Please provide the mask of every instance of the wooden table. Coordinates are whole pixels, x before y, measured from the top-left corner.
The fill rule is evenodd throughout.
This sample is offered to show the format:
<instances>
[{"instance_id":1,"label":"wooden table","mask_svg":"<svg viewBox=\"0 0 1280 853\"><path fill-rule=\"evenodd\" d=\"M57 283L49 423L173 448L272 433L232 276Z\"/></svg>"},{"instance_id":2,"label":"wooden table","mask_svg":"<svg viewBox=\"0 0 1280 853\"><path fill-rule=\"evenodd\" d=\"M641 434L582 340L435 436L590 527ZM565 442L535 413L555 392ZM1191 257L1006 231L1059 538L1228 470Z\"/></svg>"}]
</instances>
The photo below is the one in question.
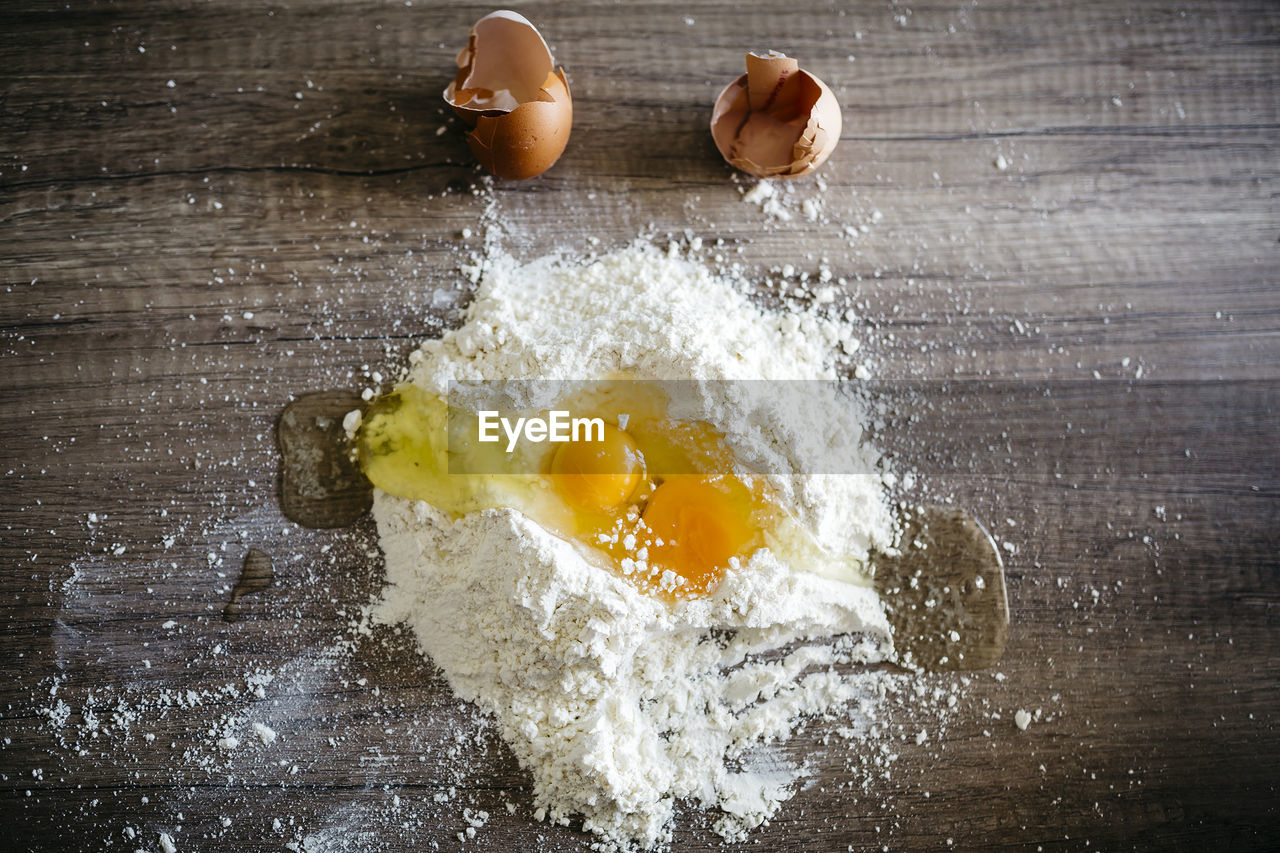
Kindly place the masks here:
<instances>
[{"instance_id":1,"label":"wooden table","mask_svg":"<svg viewBox=\"0 0 1280 853\"><path fill-rule=\"evenodd\" d=\"M918 745L933 712L895 701L892 769L868 782L856 750L821 747L835 724L815 723L788 748L816 774L748 849L1273 849L1279 845L1277 702L1280 698L1280 288L1280 9L1274 3L952 2L760 5L696 2L541 4L519 7L541 27L572 79L576 127L564 159L540 180L484 185L439 97L470 24L488 8L456 3L33 2L7 4L0 40L0 246L4 281L0 541L6 678L0 703L0 821L9 849L157 849L164 831L184 850L372 849L586 849L582 833L532 822L528 777L404 637L382 629L352 646L350 625L380 584L370 522L323 532L290 525L277 510L274 421L294 394L367 385L369 370L390 376L416 342L457 321L471 287L457 270L495 221L514 254L622 245L640 233L717 241L758 280L785 263L813 275L825 261L856 301L876 377L981 389L1014 380L1016 403L989 396L988 415L923 425L899 454L1006 540L1014 635L998 672L975 674L957 711ZM705 129L714 93L740 71L744 48L783 49L831 84L844 107L845 135L821 178L794 186L786 223L745 202ZM273 558L274 581L222 618L245 553L255 547ZM216 740L256 720L280 733L269 748L252 737L227 757ZM679 850L716 847L705 822L687 815L675 838ZM466 841L464 809L487 809L489 822ZM1058 408L1032 405L1034 383L1050 383ZM1012 713L1040 708L1043 717L1019 732Z\"/></svg>"}]
</instances>

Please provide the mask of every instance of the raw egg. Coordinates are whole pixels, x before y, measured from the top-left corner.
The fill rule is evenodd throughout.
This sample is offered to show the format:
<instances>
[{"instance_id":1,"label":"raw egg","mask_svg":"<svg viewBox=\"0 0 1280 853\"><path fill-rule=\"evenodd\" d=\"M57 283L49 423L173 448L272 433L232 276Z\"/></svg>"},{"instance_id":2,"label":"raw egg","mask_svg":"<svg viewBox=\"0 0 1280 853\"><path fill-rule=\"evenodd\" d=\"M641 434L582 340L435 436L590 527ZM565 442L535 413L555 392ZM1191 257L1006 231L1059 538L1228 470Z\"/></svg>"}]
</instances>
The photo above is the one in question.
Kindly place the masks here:
<instances>
[{"instance_id":1,"label":"raw egg","mask_svg":"<svg viewBox=\"0 0 1280 853\"><path fill-rule=\"evenodd\" d=\"M721 478L692 475L676 475L660 484L648 498L641 516L647 533L649 561L659 568L673 571L691 591L705 591L732 560L742 556L760 531L752 522L752 495L738 484Z\"/></svg>"},{"instance_id":2,"label":"raw egg","mask_svg":"<svg viewBox=\"0 0 1280 853\"><path fill-rule=\"evenodd\" d=\"M455 517L490 508L511 507L572 544L588 559L617 573L650 594L671 600L708 594L726 573L734 570L765 546L792 564L856 583L866 583L859 562L824 553L811 534L784 509L767 481L740 469L722 434L703 421L679 421L667 415L668 399L648 382L595 383L592 389L555 406L605 421L603 430L571 441L529 445L508 454L500 446L471 440L476 434L475 414L450 408L445 400L408 383L371 403L356 437L357 459L376 487L403 498L425 501Z\"/></svg>"},{"instance_id":3,"label":"raw egg","mask_svg":"<svg viewBox=\"0 0 1280 853\"><path fill-rule=\"evenodd\" d=\"M749 52L746 57L747 72L728 85L715 100L710 130L721 155L734 167L760 178L793 178L808 174L824 163L838 143L842 127L841 113L834 94L819 78L799 68L797 60L771 50L764 56Z\"/></svg>"},{"instance_id":4,"label":"raw egg","mask_svg":"<svg viewBox=\"0 0 1280 853\"><path fill-rule=\"evenodd\" d=\"M607 509L621 506L633 495L643 476L643 458L634 440L623 431L605 423L600 441L577 440L560 444L552 456L549 471L558 490L566 499L577 507L593 509Z\"/></svg>"},{"instance_id":5,"label":"raw egg","mask_svg":"<svg viewBox=\"0 0 1280 853\"><path fill-rule=\"evenodd\" d=\"M500 10L481 18L472 28L467 46L457 55L458 74L444 92L444 99L469 128L467 143L482 167L498 177L514 179L531 178L544 172L556 162L566 146L572 123L572 101L564 71L555 67L553 56L540 33L524 16L512 11Z\"/></svg>"}]
</instances>

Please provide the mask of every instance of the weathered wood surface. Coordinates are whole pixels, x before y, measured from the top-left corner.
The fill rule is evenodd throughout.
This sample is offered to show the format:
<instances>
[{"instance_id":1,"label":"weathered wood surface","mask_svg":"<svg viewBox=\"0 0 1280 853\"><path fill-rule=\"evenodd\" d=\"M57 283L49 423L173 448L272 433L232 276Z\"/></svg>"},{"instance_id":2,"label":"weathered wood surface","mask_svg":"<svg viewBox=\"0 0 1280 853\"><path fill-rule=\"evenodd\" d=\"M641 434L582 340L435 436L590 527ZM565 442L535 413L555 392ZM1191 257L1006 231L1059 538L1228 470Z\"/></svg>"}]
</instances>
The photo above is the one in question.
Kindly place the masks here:
<instances>
[{"instance_id":1,"label":"weathered wood surface","mask_svg":"<svg viewBox=\"0 0 1280 853\"><path fill-rule=\"evenodd\" d=\"M979 675L945 730L916 745L922 715L901 699L899 761L865 790L844 783L866 773L819 746L828 729L817 723L789 749L819 773L752 841L753 849L1273 849L1280 844L1276 710L1280 695L1280 443L1276 407L1280 370L1280 9L1273 3L976 2L890 4L581 3L520 6L543 30L572 79L577 124L565 158L542 179L491 190L510 251L622 244L642 231L721 239L758 278L782 263L813 274L824 258L855 294L879 377L1053 379L1065 401L1057 411L1010 405L1008 419L964 419L900 450L1007 541L1013 632L1000 673ZM14 849L157 849L158 831L172 832L182 849L276 850L298 838L379 849L581 849L584 835L530 821L528 782L490 732L471 741L475 723L404 639L383 632L351 653L333 646L378 585L367 520L352 531L305 531L283 521L275 502L274 418L294 394L364 385L363 366L389 373L415 341L454 319L467 289L456 267L479 242L486 205L462 139L438 101L467 28L486 8L427 3L7 3L0 32L0 334L3 338L0 546L3 657L11 675L0 688L0 817ZM739 71L743 49L784 49L830 83L845 108L844 140L823 173L827 191L799 184L792 199L822 198L823 217L778 224L742 201L705 128L714 93ZM217 752L193 719L269 721L283 739L204 773L188 750ZM217 690L259 667L279 673L260 698L232 691L194 711L148 707L157 690ZM223 620L241 558L252 547L273 556L275 585L238 601L239 619ZM475 840L458 842L464 806L493 814ZM44 716L54 678L73 715L60 729ZM123 695L146 710L125 734L109 702ZM715 837L698 824L676 835L680 849L709 849ZM1040 707L1048 717L1019 733L1011 712ZM1175 390L1126 409L1127 387ZM84 723L85 707L104 720L96 738Z\"/></svg>"}]
</instances>

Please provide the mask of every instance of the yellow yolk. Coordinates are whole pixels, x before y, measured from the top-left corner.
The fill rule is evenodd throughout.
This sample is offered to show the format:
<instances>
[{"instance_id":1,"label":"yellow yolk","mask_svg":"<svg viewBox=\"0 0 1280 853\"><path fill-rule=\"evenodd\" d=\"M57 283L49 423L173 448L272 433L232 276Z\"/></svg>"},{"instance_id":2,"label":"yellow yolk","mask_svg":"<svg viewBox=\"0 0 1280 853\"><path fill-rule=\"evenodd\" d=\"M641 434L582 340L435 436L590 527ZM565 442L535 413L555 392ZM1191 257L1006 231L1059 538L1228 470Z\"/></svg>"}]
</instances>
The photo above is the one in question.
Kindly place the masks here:
<instances>
[{"instance_id":1,"label":"yellow yolk","mask_svg":"<svg viewBox=\"0 0 1280 853\"><path fill-rule=\"evenodd\" d=\"M680 590L691 593L703 593L721 576L733 557L743 557L747 547L760 533L752 523L748 494L736 494L730 484L695 475L682 475L667 479L650 495L642 515L651 543L648 548L649 562L660 569L669 569L685 580Z\"/></svg>"},{"instance_id":2,"label":"yellow yolk","mask_svg":"<svg viewBox=\"0 0 1280 853\"><path fill-rule=\"evenodd\" d=\"M560 444L552 457L550 468L554 487L568 502L581 509L592 511L611 510L629 501L643 477L643 458L634 441L623 431L607 424L603 428L603 441L578 440Z\"/></svg>"}]
</instances>

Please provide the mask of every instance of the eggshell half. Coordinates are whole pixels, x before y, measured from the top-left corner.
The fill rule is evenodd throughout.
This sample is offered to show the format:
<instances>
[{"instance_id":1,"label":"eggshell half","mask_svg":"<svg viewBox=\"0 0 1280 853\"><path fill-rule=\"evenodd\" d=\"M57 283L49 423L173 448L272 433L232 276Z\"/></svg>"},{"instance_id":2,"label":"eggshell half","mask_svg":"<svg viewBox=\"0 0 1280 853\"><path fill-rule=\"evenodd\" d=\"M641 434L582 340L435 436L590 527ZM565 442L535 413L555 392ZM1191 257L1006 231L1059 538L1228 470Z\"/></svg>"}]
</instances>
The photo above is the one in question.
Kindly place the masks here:
<instances>
[{"instance_id":1,"label":"eggshell half","mask_svg":"<svg viewBox=\"0 0 1280 853\"><path fill-rule=\"evenodd\" d=\"M552 166L559 158L567 144L572 124L572 101L564 71L556 68L550 51L537 29L521 14L503 9L481 18L471 30L468 44L457 56L458 73L442 96L471 130L466 136L469 146L483 168L500 178L521 179L537 176Z\"/></svg>"},{"instance_id":2,"label":"eggshell half","mask_svg":"<svg viewBox=\"0 0 1280 853\"><path fill-rule=\"evenodd\" d=\"M762 178L793 178L808 174L824 163L838 143L842 126L840 109L833 93L820 79L799 68L797 60L771 50L766 56L750 53L746 56L747 72L728 85L717 98L711 121L713 139L722 155L733 167Z\"/></svg>"}]
</instances>

